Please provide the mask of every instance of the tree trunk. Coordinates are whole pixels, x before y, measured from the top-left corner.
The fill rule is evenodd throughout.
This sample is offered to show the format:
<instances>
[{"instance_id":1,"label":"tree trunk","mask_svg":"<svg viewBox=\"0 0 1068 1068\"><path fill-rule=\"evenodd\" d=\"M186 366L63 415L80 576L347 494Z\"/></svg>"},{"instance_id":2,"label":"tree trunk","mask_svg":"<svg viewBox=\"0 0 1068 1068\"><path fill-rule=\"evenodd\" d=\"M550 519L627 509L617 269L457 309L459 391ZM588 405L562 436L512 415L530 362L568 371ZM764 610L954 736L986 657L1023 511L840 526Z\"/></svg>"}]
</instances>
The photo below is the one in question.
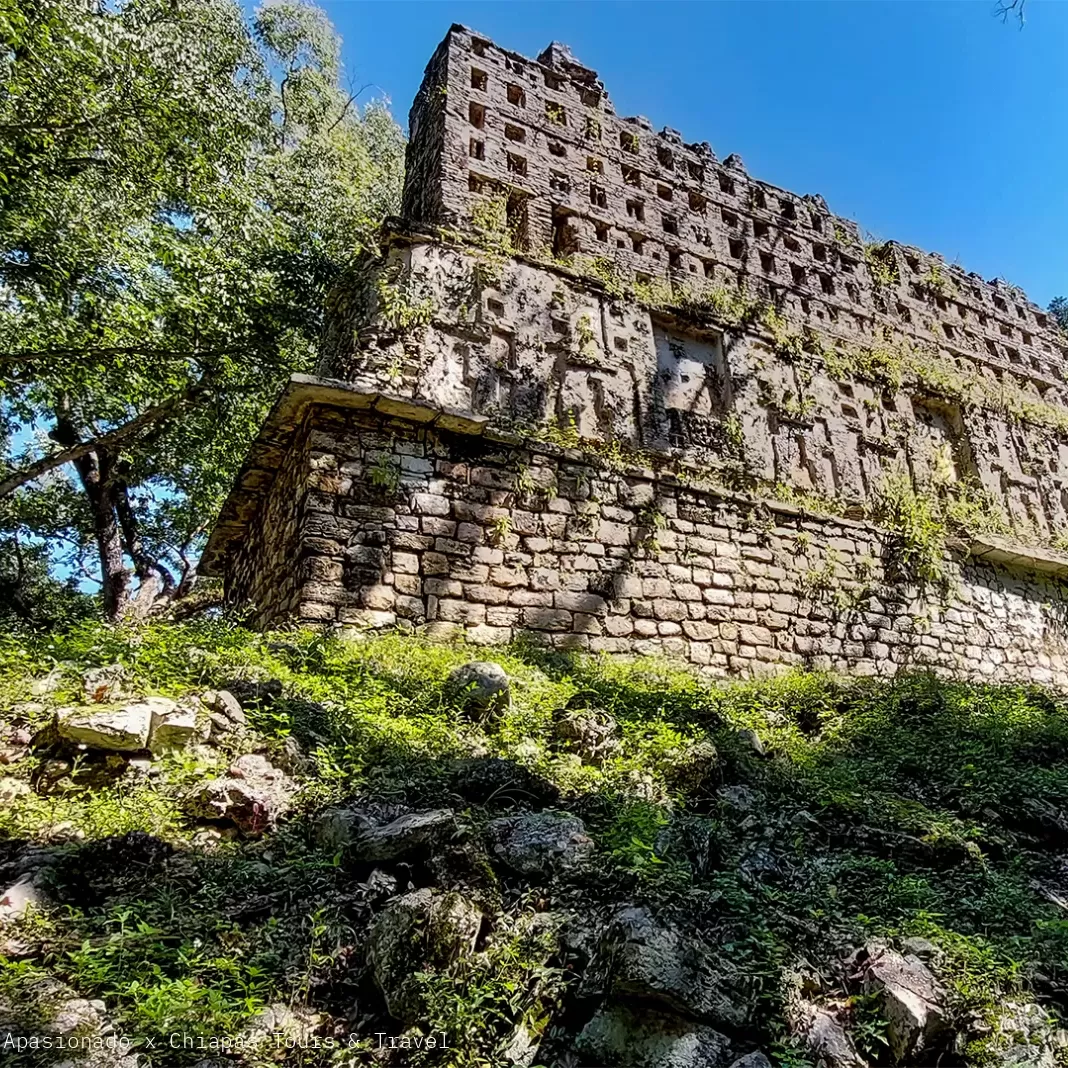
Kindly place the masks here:
<instances>
[{"instance_id":1,"label":"tree trunk","mask_svg":"<svg viewBox=\"0 0 1068 1068\"><path fill-rule=\"evenodd\" d=\"M89 505L100 564L103 608L107 619L114 622L121 618L128 604L130 575L125 565L122 539L111 484L112 458L105 449L81 455L73 462ZM58 414L53 436L61 445L70 448L79 443L79 435L69 411L62 411Z\"/></svg>"}]
</instances>

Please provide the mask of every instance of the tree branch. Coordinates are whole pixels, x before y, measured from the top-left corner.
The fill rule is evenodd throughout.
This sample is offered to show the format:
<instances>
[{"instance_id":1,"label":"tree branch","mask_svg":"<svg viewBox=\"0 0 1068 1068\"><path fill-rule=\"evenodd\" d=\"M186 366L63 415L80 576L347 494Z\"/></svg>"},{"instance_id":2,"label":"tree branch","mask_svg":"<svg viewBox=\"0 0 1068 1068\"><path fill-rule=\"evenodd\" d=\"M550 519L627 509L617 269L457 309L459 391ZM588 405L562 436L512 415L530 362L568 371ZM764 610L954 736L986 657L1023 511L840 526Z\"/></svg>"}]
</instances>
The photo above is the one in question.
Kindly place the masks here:
<instances>
[{"instance_id":1,"label":"tree branch","mask_svg":"<svg viewBox=\"0 0 1068 1068\"><path fill-rule=\"evenodd\" d=\"M1018 22L1021 30L1025 23L1025 14L1026 0L998 0L994 13L1004 23L1011 17L1015 18Z\"/></svg>"},{"instance_id":2,"label":"tree branch","mask_svg":"<svg viewBox=\"0 0 1068 1068\"><path fill-rule=\"evenodd\" d=\"M145 346L129 346L74 348L55 348L21 352L0 352L0 363L31 363L54 358L77 358L140 355L151 357L184 358L197 358L233 355L248 351L249 346L242 345L217 349L200 349L196 347L185 349L157 349Z\"/></svg>"},{"instance_id":3,"label":"tree branch","mask_svg":"<svg viewBox=\"0 0 1068 1068\"><path fill-rule=\"evenodd\" d=\"M185 391L156 405L116 428L89 440L72 445L54 454L42 458L0 481L0 497L6 496L21 486L64 464L75 461L99 449L109 448L136 437L144 430L176 414L185 407L200 401L207 392L204 386L198 383Z\"/></svg>"}]
</instances>

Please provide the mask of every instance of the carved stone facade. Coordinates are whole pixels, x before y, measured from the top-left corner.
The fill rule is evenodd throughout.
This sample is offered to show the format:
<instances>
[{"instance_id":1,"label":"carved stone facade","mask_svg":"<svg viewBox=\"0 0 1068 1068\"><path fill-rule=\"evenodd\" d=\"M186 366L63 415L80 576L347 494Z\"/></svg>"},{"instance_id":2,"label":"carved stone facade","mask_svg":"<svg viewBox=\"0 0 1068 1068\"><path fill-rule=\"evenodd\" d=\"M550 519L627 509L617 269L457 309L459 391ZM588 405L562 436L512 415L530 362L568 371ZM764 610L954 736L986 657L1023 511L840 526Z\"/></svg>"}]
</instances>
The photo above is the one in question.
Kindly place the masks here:
<instances>
[{"instance_id":1,"label":"carved stone facade","mask_svg":"<svg viewBox=\"0 0 1068 1068\"><path fill-rule=\"evenodd\" d=\"M379 256L365 259L332 295L318 378L296 380L271 417L211 538L202 568L226 575L232 598L254 602L264 625L290 616L337 624L410 622L488 642L532 631L561 646L678 654L719 673L802 663L880 674L921 663L969 673L1066 682L1065 557L1052 549L1021 549L992 536L953 545L945 560L950 593L925 599L889 561L888 534L865 519L894 474L943 494L967 487L1033 542L1052 542L1068 509L1068 413L1064 372L1068 339L1014 286L980 279L914 248L862 243L855 223L833 216L820 196L801 197L751 178L736 155L720 163L710 147L616 114L596 74L554 43L535 62L454 27L432 57L413 109L402 219L389 222ZM796 503L818 504L839 518L819 517Z\"/></svg>"}]
</instances>

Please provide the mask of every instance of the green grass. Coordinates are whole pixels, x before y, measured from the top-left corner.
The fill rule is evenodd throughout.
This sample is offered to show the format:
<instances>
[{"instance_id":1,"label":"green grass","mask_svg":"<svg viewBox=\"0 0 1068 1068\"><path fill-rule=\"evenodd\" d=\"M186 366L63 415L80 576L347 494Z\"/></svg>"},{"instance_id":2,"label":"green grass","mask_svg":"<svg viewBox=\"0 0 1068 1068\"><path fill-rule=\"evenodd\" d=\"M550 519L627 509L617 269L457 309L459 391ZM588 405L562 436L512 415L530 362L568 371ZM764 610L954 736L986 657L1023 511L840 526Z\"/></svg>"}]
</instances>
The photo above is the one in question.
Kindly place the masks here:
<instances>
[{"instance_id":1,"label":"green grass","mask_svg":"<svg viewBox=\"0 0 1068 1068\"><path fill-rule=\"evenodd\" d=\"M381 1021L362 958L362 938L373 908L341 857L313 845L306 823L323 805L353 796L428 806L448 800L447 762L474 753L512 758L557 785L599 846L594 871L550 891L506 884L494 942L460 970L425 977L433 1024L464 1037L463 1052L434 1054L434 1065L492 1065L515 1022L550 1031L569 994L550 951L527 927L534 910L633 901L650 903L704 929L744 974L757 1014L754 1036L785 1065L804 1062L782 1023L783 982L800 967L828 970L834 957L868 936L923 935L942 947L954 1013L991 1018L1005 997L1036 998L1056 1016L1068 978L1068 916L1051 898L1068 892L1058 861L1067 844L1068 722L1061 699L1038 688L951 683L920 675L887 682L798 674L776 680L715 685L663 663L564 656L519 646L490 652L397 636L352 643L296 630L262 636L222 622L118 630L88 625L44 639L0 638L0 718L26 714L40 727L54 704L73 699L83 667L121 661L145 691L177 695L217 685L241 670L280 679L285 696L251 715L254 735L216 757L175 756L144 784L26 796L0 810L0 851L21 840L67 843L52 892L62 906L32 920L23 935L34 947L29 961L0 961L0 1002L24 997L42 970L107 1003L123 1032L161 1039L174 1030L234 1035L272 1001L308 1007L338 1024L357 1003ZM276 754L291 734L314 760L289 821L263 840L202 845L181 813L180 799L191 783L222 770L236 753L264 743ZM513 678L513 707L491 726L470 722L444 694L449 670L474 657L498 660ZM553 744L553 712L568 704L607 709L621 724L622 748L601 767L588 766ZM127 871L99 860L105 838L145 830L177 847L157 871ZM692 775L691 747L711 741L720 755L710 780ZM53 696L32 697L29 682L64 664L65 683ZM879 1022L860 1004L854 1007L868 1048L880 1046ZM167 1049L152 1064L190 1066L206 1053ZM757 730L769 752L760 759L736 735L741 728ZM970 1045L969 1063L989 1060L995 1038ZM472 805L459 814L475 831L492 813ZM338 1064L334 1052L322 1051L282 1063ZM35 770L33 757L10 770L28 778Z\"/></svg>"}]
</instances>

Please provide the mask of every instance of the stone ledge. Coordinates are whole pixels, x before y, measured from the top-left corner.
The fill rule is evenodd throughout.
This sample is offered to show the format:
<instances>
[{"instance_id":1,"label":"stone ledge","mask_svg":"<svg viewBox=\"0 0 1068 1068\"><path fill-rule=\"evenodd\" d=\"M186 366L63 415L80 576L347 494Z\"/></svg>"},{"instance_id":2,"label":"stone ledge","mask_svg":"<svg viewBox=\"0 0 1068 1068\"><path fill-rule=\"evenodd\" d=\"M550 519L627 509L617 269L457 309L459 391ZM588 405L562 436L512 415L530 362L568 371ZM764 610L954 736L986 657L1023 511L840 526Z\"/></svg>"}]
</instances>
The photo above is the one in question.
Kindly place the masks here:
<instances>
[{"instance_id":1,"label":"stone ledge","mask_svg":"<svg viewBox=\"0 0 1068 1068\"><path fill-rule=\"evenodd\" d=\"M1068 577L1068 555L1052 548L1025 545L991 535L984 535L963 543L967 555L980 561L994 563L1020 570L1026 570Z\"/></svg>"}]
</instances>

